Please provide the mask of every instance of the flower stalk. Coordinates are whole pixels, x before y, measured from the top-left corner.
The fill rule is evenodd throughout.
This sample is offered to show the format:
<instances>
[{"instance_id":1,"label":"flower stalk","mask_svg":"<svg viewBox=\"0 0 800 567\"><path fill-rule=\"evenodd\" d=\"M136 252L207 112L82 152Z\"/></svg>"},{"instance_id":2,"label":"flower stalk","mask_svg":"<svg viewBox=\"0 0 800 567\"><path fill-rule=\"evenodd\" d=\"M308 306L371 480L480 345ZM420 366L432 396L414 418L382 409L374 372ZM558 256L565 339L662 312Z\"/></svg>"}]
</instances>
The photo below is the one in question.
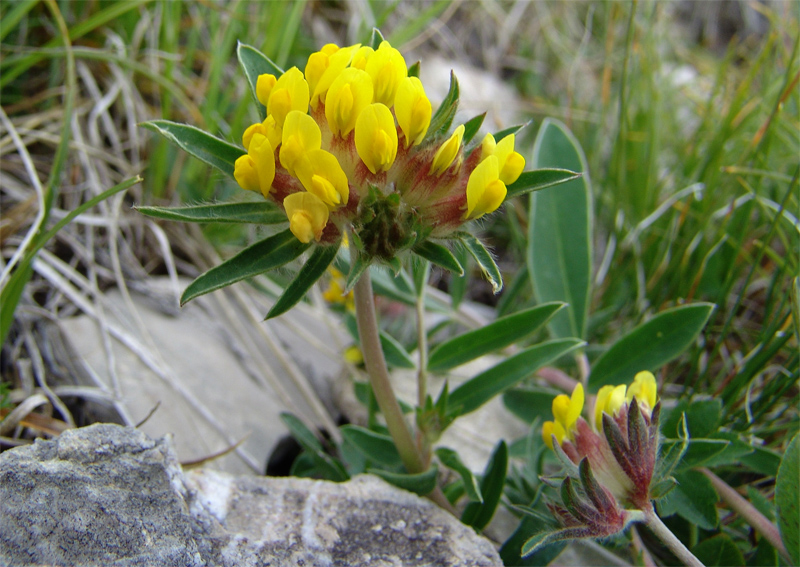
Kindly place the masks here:
<instances>
[{"instance_id":1,"label":"flower stalk","mask_svg":"<svg viewBox=\"0 0 800 567\"><path fill-rule=\"evenodd\" d=\"M704 567L702 563L691 552L673 533L662 521L658 516L652 505L651 505L644 510L644 522L666 547L669 548L682 564L688 567Z\"/></svg>"}]
</instances>

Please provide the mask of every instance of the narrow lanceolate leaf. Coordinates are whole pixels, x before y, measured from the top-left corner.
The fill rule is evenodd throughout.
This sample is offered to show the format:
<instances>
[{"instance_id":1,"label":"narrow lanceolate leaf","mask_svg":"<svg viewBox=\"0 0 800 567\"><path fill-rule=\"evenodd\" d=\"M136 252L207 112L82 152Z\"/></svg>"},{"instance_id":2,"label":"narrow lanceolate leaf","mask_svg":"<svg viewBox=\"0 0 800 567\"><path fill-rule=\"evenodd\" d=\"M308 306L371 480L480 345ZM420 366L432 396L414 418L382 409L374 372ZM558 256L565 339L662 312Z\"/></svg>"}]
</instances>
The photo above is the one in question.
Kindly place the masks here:
<instances>
[{"instance_id":1,"label":"narrow lanceolate leaf","mask_svg":"<svg viewBox=\"0 0 800 567\"><path fill-rule=\"evenodd\" d=\"M461 521L479 531L483 529L491 520L500 501L505 483L508 465L508 448L505 441L500 441L496 447L485 469L480 485L480 490L483 497L483 502L473 502L467 505L461 517Z\"/></svg>"},{"instance_id":2,"label":"narrow lanceolate leaf","mask_svg":"<svg viewBox=\"0 0 800 567\"><path fill-rule=\"evenodd\" d=\"M448 93L431 120L426 138L443 134L449 129L455 115L457 109L459 97L459 85L454 73L451 70L450 83L450 87Z\"/></svg>"},{"instance_id":3,"label":"narrow lanceolate leaf","mask_svg":"<svg viewBox=\"0 0 800 567\"><path fill-rule=\"evenodd\" d=\"M464 125L465 129L463 137L462 142L465 146L471 141L478 132L485 118L486 114L485 112L467 121Z\"/></svg>"},{"instance_id":4,"label":"narrow lanceolate leaf","mask_svg":"<svg viewBox=\"0 0 800 567\"><path fill-rule=\"evenodd\" d=\"M204 162L218 169L229 177L233 179L235 161L246 152L243 149L211 135L193 126L173 122L165 120L153 120L142 124L142 126L160 134L185 151Z\"/></svg>"},{"instance_id":5,"label":"narrow lanceolate leaf","mask_svg":"<svg viewBox=\"0 0 800 567\"><path fill-rule=\"evenodd\" d=\"M592 536L591 528L581 527L568 528L561 530L552 532L546 531L538 533L525 542L522 548L521 555L524 557L535 553L544 547L553 543L572 539L587 538Z\"/></svg>"},{"instance_id":6,"label":"narrow lanceolate leaf","mask_svg":"<svg viewBox=\"0 0 800 567\"><path fill-rule=\"evenodd\" d=\"M312 458L317 468L321 469L329 480L342 481L348 480L349 476L343 466L336 460L324 452L322 445L311 430L306 427L300 419L289 413L285 412L280 415L281 420L286 426L294 438Z\"/></svg>"},{"instance_id":7,"label":"narrow lanceolate leaf","mask_svg":"<svg viewBox=\"0 0 800 567\"><path fill-rule=\"evenodd\" d=\"M266 319L270 319L278 316L289 310L301 300L312 286L316 283L325 272L336 256L339 248L339 243L329 246L317 246L311 256L302 267L293 281L288 285L283 293L267 314Z\"/></svg>"},{"instance_id":8,"label":"narrow lanceolate leaf","mask_svg":"<svg viewBox=\"0 0 800 567\"><path fill-rule=\"evenodd\" d=\"M384 355L388 364L397 368L412 369L416 369L416 365L414 361L403 346L393 337L385 332L381 331L379 337Z\"/></svg>"},{"instance_id":9,"label":"narrow lanceolate leaf","mask_svg":"<svg viewBox=\"0 0 800 567\"><path fill-rule=\"evenodd\" d=\"M459 416L472 412L497 395L528 377L532 376L535 371L565 354L584 345L584 342L577 339L558 339L533 346L511 357L469 380L450 393L448 405L455 416Z\"/></svg>"},{"instance_id":10,"label":"narrow lanceolate leaf","mask_svg":"<svg viewBox=\"0 0 800 567\"><path fill-rule=\"evenodd\" d=\"M523 339L535 331L548 321L554 314L564 307L564 303L548 303L510 315L501 318L490 324L458 336L439 345L431 351L428 363L428 370L435 371L444 371L468 362L488 353L501 349Z\"/></svg>"},{"instance_id":11,"label":"narrow lanceolate leaf","mask_svg":"<svg viewBox=\"0 0 800 567\"><path fill-rule=\"evenodd\" d=\"M381 32L378 28L373 28L370 40L370 45L372 49L377 50L380 46L380 45L385 39Z\"/></svg>"},{"instance_id":12,"label":"narrow lanceolate leaf","mask_svg":"<svg viewBox=\"0 0 800 567\"><path fill-rule=\"evenodd\" d=\"M262 74L272 74L279 77L285 72L271 60L257 49L249 45L239 42L237 48L237 56L241 67L247 78L253 98L258 105L262 118L266 118L266 109L258 100L256 93L256 88L258 76Z\"/></svg>"},{"instance_id":13,"label":"narrow lanceolate leaf","mask_svg":"<svg viewBox=\"0 0 800 567\"><path fill-rule=\"evenodd\" d=\"M249 202L223 203L171 208L151 206L139 206L133 208L143 214L151 217L175 221L209 223L240 223L267 224L276 224L288 221L285 212L281 211L274 203L267 201L255 201Z\"/></svg>"},{"instance_id":14,"label":"narrow lanceolate leaf","mask_svg":"<svg viewBox=\"0 0 800 567\"><path fill-rule=\"evenodd\" d=\"M287 230L278 234L255 243L219 265L207 271L192 282L184 292L181 298L181 305L201 295L208 293L250 277L260 274L281 266L299 257L311 245L302 243L288 230Z\"/></svg>"},{"instance_id":15,"label":"narrow lanceolate leaf","mask_svg":"<svg viewBox=\"0 0 800 567\"><path fill-rule=\"evenodd\" d=\"M775 492L775 501L777 505L777 513L778 525L783 543L794 565L800 565L800 490L798 486L798 477L800 477L800 438L796 434L787 448L777 474Z\"/></svg>"},{"instance_id":16,"label":"narrow lanceolate leaf","mask_svg":"<svg viewBox=\"0 0 800 567\"><path fill-rule=\"evenodd\" d=\"M523 172L516 181L507 187L507 192L505 200L521 195L555 186L570 181L578 179L583 175L567 169L553 168L544 168Z\"/></svg>"},{"instance_id":17,"label":"narrow lanceolate leaf","mask_svg":"<svg viewBox=\"0 0 800 567\"><path fill-rule=\"evenodd\" d=\"M593 213L586 159L579 143L565 125L556 120L546 119L541 126L534 145L533 168L561 168L584 173L582 177L568 181L557 189L535 192L530 198L527 263L535 293L540 301L565 301L570 307L551 320L549 328L554 338L575 337L581 338L585 336L591 290L592 247L591 242Z\"/></svg>"},{"instance_id":18,"label":"narrow lanceolate leaf","mask_svg":"<svg viewBox=\"0 0 800 567\"><path fill-rule=\"evenodd\" d=\"M493 136L496 142L500 142L504 138L511 134L515 134L531 124L532 124L532 120L523 124L510 127L497 132Z\"/></svg>"},{"instance_id":19,"label":"narrow lanceolate leaf","mask_svg":"<svg viewBox=\"0 0 800 567\"><path fill-rule=\"evenodd\" d=\"M351 444L365 457L371 461L378 464L389 467L397 467L402 465L402 461L393 441L390 436L380 434L360 426L352 425L347 425L340 428L343 438Z\"/></svg>"},{"instance_id":20,"label":"narrow lanceolate leaf","mask_svg":"<svg viewBox=\"0 0 800 567\"><path fill-rule=\"evenodd\" d=\"M693 343L705 325L715 306L709 303L697 303L677 307L666 310L639 326L616 342L595 362L588 380L588 388L590 392L595 392L601 387L608 384L617 384L629 382L636 373L643 370L654 371L677 357Z\"/></svg>"},{"instance_id":21,"label":"narrow lanceolate leaf","mask_svg":"<svg viewBox=\"0 0 800 567\"><path fill-rule=\"evenodd\" d=\"M416 474L407 474L393 473L378 469L368 469L369 473L378 476L393 485L420 495L427 495L435 488L438 474L438 467L434 465L426 471Z\"/></svg>"},{"instance_id":22,"label":"narrow lanceolate leaf","mask_svg":"<svg viewBox=\"0 0 800 567\"><path fill-rule=\"evenodd\" d=\"M481 492L479 484L476 478L454 450L444 447L435 450L436 455L442 463L442 464L456 472L461 476L466 493L469 499L474 502L478 502L482 503L484 501Z\"/></svg>"},{"instance_id":23,"label":"narrow lanceolate leaf","mask_svg":"<svg viewBox=\"0 0 800 567\"><path fill-rule=\"evenodd\" d=\"M345 289L343 293L346 294L350 292L358 281L365 270L369 268L369 262L364 260L362 255L354 250L351 254L351 263L346 282Z\"/></svg>"},{"instance_id":24,"label":"narrow lanceolate leaf","mask_svg":"<svg viewBox=\"0 0 800 567\"><path fill-rule=\"evenodd\" d=\"M460 239L477 263L491 284L495 295L502 290L503 284L502 276L492 256L480 241L480 240L473 236L468 234L461 234Z\"/></svg>"},{"instance_id":25,"label":"narrow lanceolate leaf","mask_svg":"<svg viewBox=\"0 0 800 567\"><path fill-rule=\"evenodd\" d=\"M464 274L463 268L455 257L445 246L430 241L426 241L413 247L413 252L431 262L459 276Z\"/></svg>"}]
</instances>

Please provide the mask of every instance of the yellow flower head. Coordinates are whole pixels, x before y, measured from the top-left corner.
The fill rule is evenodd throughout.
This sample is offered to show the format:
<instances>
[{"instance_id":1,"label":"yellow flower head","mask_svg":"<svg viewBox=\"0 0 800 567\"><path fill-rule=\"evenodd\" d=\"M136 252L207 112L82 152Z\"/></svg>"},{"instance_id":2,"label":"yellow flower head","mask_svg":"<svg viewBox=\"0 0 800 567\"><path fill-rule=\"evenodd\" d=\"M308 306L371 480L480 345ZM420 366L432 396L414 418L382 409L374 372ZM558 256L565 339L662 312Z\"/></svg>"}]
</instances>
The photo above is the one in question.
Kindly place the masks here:
<instances>
[{"instance_id":1,"label":"yellow flower head","mask_svg":"<svg viewBox=\"0 0 800 567\"><path fill-rule=\"evenodd\" d=\"M623 405L626 403L626 386L622 385L614 386L609 385L601 387L598 392L595 404L594 414L596 431L603 431L602 420L602 415L605 413L612 417L618 414Z\"/></svg>"},{"instance_id":2,"label":"yellow flower head","mask_svg":"<svg viewBox=\"0 0 800 567\"><path fill-rule=\"evenodd\" d=\"M498 159L494 156L490 156L478 165L469 176L467 187L467 208L464 218L476 219L487 213L493 212L502 204L507 192L506 186L499 178L499 172Z\"/></svg>"},{"instance_id":3,"label":"yellow flower head","mask_svg":"<svg viewBox=\"0 0 800 567\"><path fill-rule=\"evenodd\" d=\"M356 122L355 133L355 144L358 155L370 171L374 174L386 171L392 166L396 157L398 144L397 131L392 113L384 104L374 103L366 107L359 116Z\"/></svg>"},{"instance_id":4,"label":"yellow flower head","mask_svg":"<svg viewBox=\"0 0 800 567\"><path fill-rule=\"evenodd\" d=\"M455 159L460 149L465 129L464 125L459 125L449 139L440 146L434 157L430 170L430 175L440 175L450 167Z\"/></svg>"},{"instance_id":5,"label":"yellow flower head","mask_svg":"<svg viewBox=\"0 0 800 567\"><path fill-rule=\"evenodd\" d=\"M552 403L552 410L554 417L554 421L548 421L543 424L543 438L546 444L553 449L552 438L554 434L559 443L563 442L564 438L571 438L577 422L583 409L584 401L584 391L582 385L578 383L570 397L563 394L556 396Z\"/></svg>"},{"instance_id":6,"label":"yellow flower head","mask_svg":"<svg viewBox=\"0 0 800 567\"><path fill-rule=\"evenodd\" d=\"M304 153L296 164L296 175L307 191L315 195L332 210L338 206L347 204L349 196L349 186L347 177L335 156L329 152L321 149L315 149Z\"/></svg>"},{"instance_id":7,"label":"yellow flower head","mask_svg":"<svg viewBox=\"0 0 800 567\"><path fill-rule=\"evenodd\" d=\"M405 137L404 145L406 149L411 145L417 145L421 143L430 125L432 113L432 106L424 91L421 81L415 77L406 77L399 83L394 103L397 122Z\"/></svg>"},{"instance_id":8,"label":"yellow flower head","mask_svg":"<svg viewBox=\"0 0 800 567\"><path fill-rule=\"evenodd\" d=\"M635 397L641 409L649 414L653 409L657 402L657 383L653 374L648 371L641 371L635 375L633 384L628 388L627 397L628 403Z\"/></svg>"},{"instance_id":9,"label":"yellow flower head","mask_svg":"<svg viewBox=\"0 0 800 567\"><path fill-rule=\"evenodd\" d=\"M309 87L301 72L296 67L292 67L280 77L270 91L267 105L267 114L273 116L278 126L283 127L287 115L294 110L307 113L309 104Z\"/></svg>"},{"instance_id":10,"label":"yellow flower head","mask_svg":"<svg viewBox=\"0 0 800 567\"><path fill-rule=\"evenodd\" d=\"M482 141L482 160L486 159L490 156L497 156L499 167L499 178L504 184L509 185L518 179L525 166L525 160L522 155L514 151L515 143L515 135L511 134L506 136L497 144L492 134L487 134Z\"/></svg>"},{"instance_id":11,"label":"yellow flower head","mask_svg":"<svg viewBox=\"0 0 800 567\"><path fill-rule=\"evenodd\" d=\"M321 149L321 132L319 127L312 117L302 111L292 111L287 115L285 124L282 133L282 141L279 156L281 165L292 175L296 175L295 166L309 151Z\"/></svg>"},{"instance_id":12,"label":"yellow flower head","mask_svg":"<svg viewBox=\"0 0 800 567\"><path fill-rule=\"evenodd\" d=\"M340 49L333 44L327 44L321 51L311 55L306 66L305 75L308 82L311 94L310 104L312 108L316 109L320 101L325 99L325 95L334 81L349 64L353 56L360 46L356 45Z\"/></svg>"},{"instance_id":13,"label":"yellow flower head","mask_svg":"<svg viewBox=\"0 0 800 567\"><path fill-rule=\"evenodd\" d=\"M291 232L303 243L309 243L312 239L319 240L328 221L329 213L328 207L316 196L307 192L299 192L287 196L283 203L290 225Z\"/></svg>"},{"instance_id":14,"label":"yellow flower head","mask_svg":"<svg viewBox=\"0 0 800 567\"><path fill-rule=\"evenodd\" d=\"M394 104L399 83L407 76L407 68L405 60L398 50L392 47L387 41L383 41L377 50L370 54L366 61L365 70L373 80L375 101L390 107Z\"/></svg>"},{"instance_id":15,"label":"yellow flower head","mask_svg":"<svg viewBox=\"0 0 800 567\"><path fill-rule=\"evenodd\" d=\"M349 68L343 71L330 86L325 99L325 114L332 133L337 136L346 137L355 127L356 121L361 112L373 101L373 90L372 79L364 70Z\"/></svg>"}]
</instances>

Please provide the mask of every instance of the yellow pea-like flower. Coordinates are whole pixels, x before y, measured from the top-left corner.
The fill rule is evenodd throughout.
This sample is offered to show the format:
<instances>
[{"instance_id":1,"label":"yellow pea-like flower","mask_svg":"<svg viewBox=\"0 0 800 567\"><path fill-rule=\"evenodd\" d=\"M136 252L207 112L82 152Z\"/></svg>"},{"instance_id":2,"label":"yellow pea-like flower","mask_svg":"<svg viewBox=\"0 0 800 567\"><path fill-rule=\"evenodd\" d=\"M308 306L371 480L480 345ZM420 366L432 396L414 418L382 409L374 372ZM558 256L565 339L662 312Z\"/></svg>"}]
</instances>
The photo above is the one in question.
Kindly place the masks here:
<instances>
[{"instance_id":1,"label":"yellow pea-like flower","mask_svg":"<svg viewBox=\"0 0 800 567\"><path fill-rule=\"evenodd\" d=\"M459 125L449 139L442 144L435 154L430 170L430 175L440 175L451 166L460 148L465 129L464 125Z\"/></svg>"},{"instance_id":2,"label":"yellow pea-like flower","mask_svg":"<svg viewBox=\"0 0 800 567\"><path fill-rule=\"evenodd\" d=\"M248 155L252 160L254 169L257 173L259 188L265 198L269 195L275 175L275 164L274 151L270 142L264 134L256 133L252 136L248 150ZM243 161L242 177L247 180L248 185L252 186L252 178L249 172L249 166ZM245 189L249 188L240 183Z\"/></svg>"},{"instance_id":3,"label":"yellow pea-like flower","mask_svg":"<svg viewBox=\"0 0 800 567\"><path fill-rule=\"evenodd\" d=\"M467 208L464 219L476 219L497 209L503 202L507 193L506 185L499 179L499 167L497 158L493 155L479 163L471 173L468 180L466 193L467 199Z\"/></svg>"},{"instance_id":4,"label":"yellow pea-like flower","mask_svg":"<svg viewBox=\"0 0 800 567\"><path fill-rule=\"evenodd\" d=\"M312 117L301 111L293 111L288 114L282 131L281 146L279 157L281 165L292 175L296 176L296 165L309 151L321 149L321 130Z\"/></svg>"},{"instance_id":5,"label":"yellow pea-like flower","mask_svg":"<svg viewBox=\"0 0 800 567\"><path fill-rule=\"evenodd\" d=\"M356 122L355 133L355 144L358 155L370 171L374 174L386 171L392 166L396 157L398 144L397 130L392 113L386 105L378 103L373 103L366 107L360 114Z\"/></svg>"},{"instance_id":6,"label":"yellow pea-like flower","mask_svg":"<svg viewBox=\"0 0 800 567\"><path fill-rule=\"evenodd\" d=\"M297 67L292 67L279 78L270 92L267 107L267 114L273 116L277 125L282 127L287 116L291 111L296 110L307 114L309 103L309 86L304 77Z\"/></svg>"},{"instance_id":7,"label":"yellow pea-like flower","mask_svg":"<svg viewBox=\"0 0 800 567\"><path fill-rule=\"evenodd\" d=\"M400 83L407 75L407 68L405 60L400 52L384 40L377 50L369 56L366 62L365 70L373 80L375 101L390 107L394 104L396 92Z\"/></svg>"},{"instance_id":8,"label":"yellow pea-like flower","mask_svg":"<svg viewBox=\"0 0 800 567\"><path fill-rule=\"evenodd\" d=\"M633 384L628 388L627 397L628 403L635 397L641 405L646 405L647 411L652 411L657 402L657 383L653 374L648 371L641 371L635 375Z\"/></svg>"},{"instance_id":9,"label":"yellow pea-like flower","mask_svg":"<svg viewBox=\"0 0 800 567\"><path fill-rule=\"evenodd\" d=\"M430 101L427 97L421 82L417 77L405 77L399 84L395 98L394 105L397 122L405 137L404 145L406 149L411 145L417 145L423 140L431 123L432 109Z\"/></svg>"},{"instance_id":10,"label":"yellow pea-like flower","mask_svg":"<svg viewBox=\"0 0 800 567\"><path fill-rule=\"evenodd\" d=\"M348 180L337 159L334 155L324 150L318 149L306 152L296 164L295 168L297 177L301 182L307 191L317 196L331 211L338 206L347 204L349 197L349 185Z\"/></svg>"},{"instance_id":11,"label":"yellow pea-like flower","mask_svg":"<svg viewBox=\"0 0 800 567\"><path fill-rule=\"evenodd\" d=\"M573 391L571 397L561 394L554 399L552 405L552 409L555 421L561 424L568 434L574 426L580 416L583 409L584 401L584 393L582 385L578 384Z\"/></svg>"},{"instance_id":12,"label":"yellow pea-like flower","mask_svg":"<svg viewBox=\"0 0 800 567\"><path fill-rule=\"evenodd\" d=\"M492 134L487 134L482 141L482 161L490 156L496 156L498 160L500 173L499 177L507 186L518 179L524 168L525 164L525 160L522 155L514 151L515 143L515 134L509 134L500 141L496 143Z\"/></svg>"},{"instance_id":13,"label":"yellow pea-like flower","mask_svg":"<svg viewBox=\"0 0 800 567\"><path fill-rule=\"evenodd\" d=\"M281 129L277 124L274 117L270 115L261 123L257 123L250 126L244 132L242 140L244 148L248 150L253 134L259 133L267 137L273 148L277 148L281 143Z\"/></svg>"},{"instance_id":14,"label":"yellow pea-like flower","mask_svg":"<svg viewBox=\"0 0 800 567\"><path fill-rule=\"evenodd\" d=\"M354 68L365 70L367 61L374 52L373 48L369 46L361 46L356 52L350 64Z\"/></svg>"},{"instance_id":15,"label":"yellow pea-like flower","mask_svg":"<svg viewBox=\"0 0 800 567\"><path fill-rule=\"evenodd\" d=\"M566 436L566 431L561 423L552 421L545 421L542 427L542 434L544 442L550 449L554 449L552 437L555 436L558 443L561 444Z\"/></svg>"},{"instance_id":16,"label":"yellow pea-like flower","mask_svg":"<svg viewBox=\"0 0 800 567\"><path fill-rule=\"evenodd\" d=\"M310 103L312 108L316 109L320 101L325 99L325 95L332 84L350 63L360 44L332 51L334 44L328 44L331 48L326 53L325 49L310 56L306 69L306 77L310 87L311 96Z\"/></svg>"},{"instance_id":17,"label":"yellow pea-like flower","mask_svg":"<svg viewBox=\"0 0 800 567\"><path fill-rule=\"evenodd\" d=\"M626 385L613 386L608 385L602 387L598 392L595 404L594 414L595 422L595 426L598 431L602 431L602 417L603 413L613 416L619 412L626 400Z\"/></svg>"},{"instance_id":18,"label":"yellow pea-like flower","mask_svg":"<svg viewBox=\"0 0 800 567\"><path fill-rule=\"evenodd\" d=\"M310 193L301 191L287 196L284 200L283 204L290 223L290 230L302 243L308 243L313 239L319 241L323 230L327 224L329 216L328 207L317 197Z\"/></svg>"},{"instance_id":19,"label":"yellow pea-like flower","mask_svg":"<svg viewBox=\"0 0 800 567\"><path fill-rule=\"evenodd\" d=\"M257 77L256 93L258 100L266 107L268 104L270 94L278 79L272 74L262 74Z\"/></svg>"},{"instance_id":20,"label":"yellow pea-like flower","mask_svg":"<svg viewBox=\"0 0 800 567\"><path fill-rule=\"evenodd\" d=\"M251 191L260 191L260 184L254 160L250 155L246 154L238 158L235 162L234 177L238 183L243 189Z\"/></svg>"},{"instance_id":21,"label":"yellow pea-like flower","mask_svg":"<svg viewBox=\"0 0 800 567\"><path fill-rule=\"evenodd\" d=\"M373 87L371 78L365 71L353 68L346 68L341 73L331 85L327 93L325 101L325 114L332 133L337 136L346 137L355 127L356 121L361 112L373 101Z\"/></svg>"}]
</instances>

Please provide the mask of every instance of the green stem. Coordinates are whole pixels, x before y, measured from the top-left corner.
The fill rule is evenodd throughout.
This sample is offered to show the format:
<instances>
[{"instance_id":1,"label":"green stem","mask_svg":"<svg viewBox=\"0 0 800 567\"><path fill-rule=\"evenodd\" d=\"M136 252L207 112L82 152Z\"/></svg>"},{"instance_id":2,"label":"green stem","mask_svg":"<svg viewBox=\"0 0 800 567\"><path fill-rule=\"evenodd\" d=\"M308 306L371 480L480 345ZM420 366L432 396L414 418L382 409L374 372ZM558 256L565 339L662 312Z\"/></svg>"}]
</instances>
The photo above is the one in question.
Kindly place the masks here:
<instances>
[{"instance_id":1,"label":"green stem","mask_svg":"<svg viewBox=\"0 0 800 567\"><path fill-rule=\"evenodd\" d=\"M417 298L416 306L418 341L419 360L418 383L418 406L424 407L427 395L427 375L426 371L427 361L427 340L424 313L425 315L424 298L424 286Z\"/></svg>"},{"instance_id":2,"label":"green stem","mask_svg":"<svg viewBox=\"0 0 800 567\"><path fill-rule=\"evenodd\" d=\"M660 519L651 504L648 509L644 510L644 522L653 533L667 546L683 565L690 567L704 567L702 563L684 545Z\"/></svg>"},{"instance_id":3,"label":"green stem","mask_svg":"<svg viewBox=\"0 0 800 567\"><path fill-rule=\"evenodd\" d=\"M380 342L379 333L375 312L372 288L369 271L365 270L354 287L354 297L359 335L365 363L375 397L403 462L409 473L414 474L424 471L423 463L390 383L388 371Z\"/></svg>"}]
</instances>

